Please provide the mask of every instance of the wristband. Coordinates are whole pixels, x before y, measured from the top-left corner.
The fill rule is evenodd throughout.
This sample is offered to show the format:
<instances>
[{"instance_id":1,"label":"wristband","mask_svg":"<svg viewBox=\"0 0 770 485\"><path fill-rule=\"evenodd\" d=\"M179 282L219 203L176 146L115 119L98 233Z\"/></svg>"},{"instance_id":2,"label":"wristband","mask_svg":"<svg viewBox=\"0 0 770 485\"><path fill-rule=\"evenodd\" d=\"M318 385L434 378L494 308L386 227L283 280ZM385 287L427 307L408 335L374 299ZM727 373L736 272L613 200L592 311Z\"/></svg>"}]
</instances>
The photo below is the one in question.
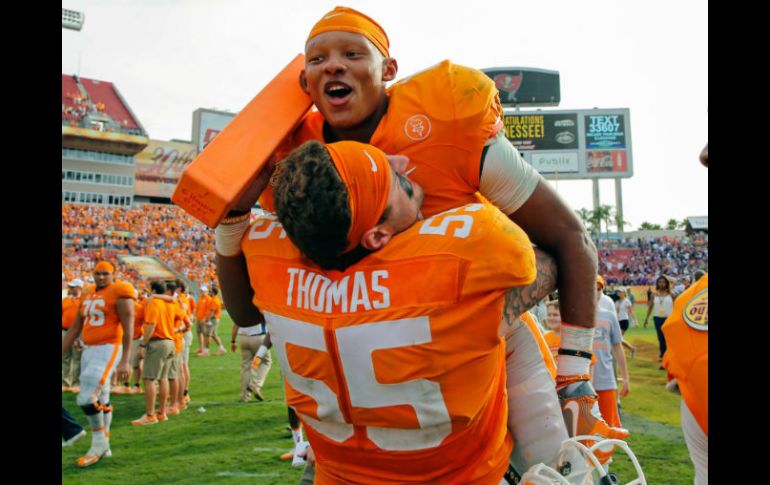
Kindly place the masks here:
<instances>
[{"instance_id":1,"label":"wristband","mask_svg":"<svg viewBox=\"0 0 770 485\"><path fill-rule=\"evenodd\" d=\"M217 253L223 256L235 256L242 253L241 248L241 241L245 232L249 226L249 218L247 213L243 216L238 216L239 220L229 223L227 218L215 228L215 246Z\"/></svg>"},{"instance_id":2,"label":"wristband","mask_svg":"<svg viewBox=\"0 0 770 485\"><path fill-rule=\"evenodd\" d=\"M236 340L231 340L231 344L235 344L236 342Z\"/></svg>"},{"instance_id":3,"label":"wristband","mask_svg":"<svg viewBox=\"0 0 770 485\"><path fill-rule=\"evenodd\" d=\"M141 343L140 342L139 347L143 348L147 348L148 344L145 344Z\"/></svg>"},{"instance_id":4,"label":"wristband","mask_svg":"<svg viewBox=\"0 0 770 485\"><path fill-rule=\"evenodd\" d=\"M568 349L564 349L560 348L557 353L560 355L567 355L584 358L591 360L593 356L592 352L585 351Z\"/></svg>"}]
</instances>

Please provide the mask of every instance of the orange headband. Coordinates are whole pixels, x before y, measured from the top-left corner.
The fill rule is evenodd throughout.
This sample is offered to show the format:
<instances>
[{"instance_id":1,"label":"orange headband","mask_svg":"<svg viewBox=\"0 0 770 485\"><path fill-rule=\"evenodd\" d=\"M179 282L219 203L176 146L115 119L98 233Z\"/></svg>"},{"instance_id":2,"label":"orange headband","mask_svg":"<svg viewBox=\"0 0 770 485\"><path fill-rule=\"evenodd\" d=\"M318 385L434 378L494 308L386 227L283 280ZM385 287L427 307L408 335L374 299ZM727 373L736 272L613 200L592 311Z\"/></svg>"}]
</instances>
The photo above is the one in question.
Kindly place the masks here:
<instances>
[{"instance_id":1,"label":"orange headband","mask_svg":"<svg viewBox=\"0 0 770 485\"><path fill-rule=\"evenodd\" d=\"M336 7L333 10L325 14L313 27L306 41L306 43L319 34L331 31L343 31L356 33L362 35L372 42L375 46L385 57L389 57L389 41L385 32L377 22L362 13L347 7Z\"/></svg>"},{"instance_id":2,"label":"orange headband","mask_svg":"<svg viewBox=\"0 0 770 485\"><path fill-rule=\"evenodd\" d=\"M348 252L359 245L364 232L376 225L386 208L390 191L391 177L390 168L386 155L376 147L357 142L345 141L325 145L343 182L348 190L348 201L351 213L351 224L347 234L349 244L344 252Z\"/></svg>"},{"instance_id":3,"label":"orange headband","mask_svg":"<svg viewBox=\"0 0 770 485\"><path fill-rule=\"evenodd\" d=\"M115 269L113 265L110 262L106 261L101 261L95 265L93 271L94 272L101 272L114 273Z\"/></svg>"}]
</instances>

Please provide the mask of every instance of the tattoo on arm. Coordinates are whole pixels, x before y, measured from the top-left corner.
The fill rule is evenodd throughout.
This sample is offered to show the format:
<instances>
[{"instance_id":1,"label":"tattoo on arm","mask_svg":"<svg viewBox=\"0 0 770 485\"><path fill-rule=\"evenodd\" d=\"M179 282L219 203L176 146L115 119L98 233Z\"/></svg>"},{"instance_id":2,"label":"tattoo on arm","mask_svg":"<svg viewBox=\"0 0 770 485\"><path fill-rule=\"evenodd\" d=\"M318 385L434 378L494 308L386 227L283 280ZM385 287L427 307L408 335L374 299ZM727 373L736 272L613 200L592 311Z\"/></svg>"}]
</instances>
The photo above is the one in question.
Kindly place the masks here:
<instances>
[{"instance_id":1,"label":"tattoo on arm","mask_svg":"<svg viewBox=\"0 0 770 485\"><path fill-rule=\"evenodd\" d=\"M537 270L537 275L535 281L528 286L512 288L506 292L503 318L509 327L514 326L519 316L527 310L533 307L542 299L552 292L556 287L557 275L557 268L555 259L553 257L541 250L536 248L535 251Z\"/></svg>"}]
</instances>

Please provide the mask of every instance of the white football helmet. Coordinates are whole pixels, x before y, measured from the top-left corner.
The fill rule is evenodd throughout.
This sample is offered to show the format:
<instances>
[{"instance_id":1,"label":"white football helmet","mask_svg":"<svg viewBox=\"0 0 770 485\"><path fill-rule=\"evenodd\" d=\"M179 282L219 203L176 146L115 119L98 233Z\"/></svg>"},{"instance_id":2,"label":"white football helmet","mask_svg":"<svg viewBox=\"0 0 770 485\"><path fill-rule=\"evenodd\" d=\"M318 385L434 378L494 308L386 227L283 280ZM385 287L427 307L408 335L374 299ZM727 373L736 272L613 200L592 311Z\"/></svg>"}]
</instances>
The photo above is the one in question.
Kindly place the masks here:
<instances>
[{"instance_id":1,"label":"white football helmet","mask_svg":"<svg viewBox=\"0 0 770 485\"><path fill-rule=\"evenodd\" d=\"M566 440L562 444L559 451L558 468L562 473L542 463L531 467L522 477L520 483L526 485L619 485L614 476L608 473L593 452L600 448L616 447L622 450L629 458L638 476L624 485L646 485L647 483L640 465L636 457L624 441L615 439L606 439L599 441L588 447L579 441L595 442L596 436L577 436Z\"/></svg>"}]
</instances>

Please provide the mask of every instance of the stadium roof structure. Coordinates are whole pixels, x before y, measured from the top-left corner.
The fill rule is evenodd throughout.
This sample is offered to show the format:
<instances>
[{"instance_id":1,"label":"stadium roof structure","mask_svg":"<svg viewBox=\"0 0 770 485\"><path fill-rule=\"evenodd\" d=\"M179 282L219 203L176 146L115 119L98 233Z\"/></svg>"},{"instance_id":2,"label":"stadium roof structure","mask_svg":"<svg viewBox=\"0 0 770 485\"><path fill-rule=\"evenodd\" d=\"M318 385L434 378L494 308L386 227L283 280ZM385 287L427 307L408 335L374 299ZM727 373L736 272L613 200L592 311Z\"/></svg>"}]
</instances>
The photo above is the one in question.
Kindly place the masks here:
<instances>
[{"instance_id":1,"label":"stadium roof structure","mask_svg":"<svg viewBox=\"0 0 770 485\"><path fill-rule=\"evenodd\" d=\"M149 139L146 131L115 85L110 82L79 77L75 75L62 74L62 140L63 146L133 154L137 153L147 146Z\"/></svg>"},{"instance_id":2,"label":"stadium roof structure","mask_svg":"<svg viewBox=\"0 0 770 485\"><path fill-rule=\"evenodd\" d=\"M689 228L695 231L704 231L708 232L708 216L694 216L687 218L687 223Z\"/></svg>"}]
</instances>

